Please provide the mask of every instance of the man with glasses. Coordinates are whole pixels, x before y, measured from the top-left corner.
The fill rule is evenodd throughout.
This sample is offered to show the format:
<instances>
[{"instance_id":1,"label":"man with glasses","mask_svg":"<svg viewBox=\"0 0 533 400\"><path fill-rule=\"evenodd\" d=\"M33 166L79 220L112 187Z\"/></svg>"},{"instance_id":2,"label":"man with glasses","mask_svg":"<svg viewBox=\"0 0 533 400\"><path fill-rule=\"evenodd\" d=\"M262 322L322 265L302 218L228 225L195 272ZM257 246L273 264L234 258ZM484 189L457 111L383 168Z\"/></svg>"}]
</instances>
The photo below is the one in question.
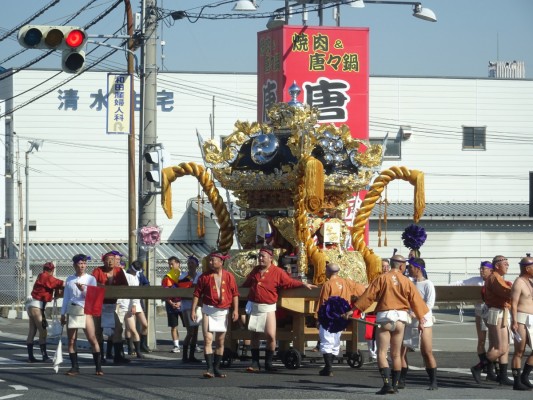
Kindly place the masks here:
<instances>
[{"instance_id":1,"label":"man with glasses","mask_svg":"<svg viewBox=\"0 0 533 400\"><path fill-rule=\"evenodd\" d=\"M509 330L509 315L511 304L511 286L510 282L505 281L504 277L508 270L509 266L508 260L504 256L498 255L493 260L494 271L487 279L485 283L485 304L489 308L487 322L489 337L489 348L486 359L471 368L471 372L476 382L481 384L481 373L483 369L489 362L493 362L499 359L499 365L498 380L501 385L513 385L514 383L508 376Z\"/></svg>"}]
</instances>

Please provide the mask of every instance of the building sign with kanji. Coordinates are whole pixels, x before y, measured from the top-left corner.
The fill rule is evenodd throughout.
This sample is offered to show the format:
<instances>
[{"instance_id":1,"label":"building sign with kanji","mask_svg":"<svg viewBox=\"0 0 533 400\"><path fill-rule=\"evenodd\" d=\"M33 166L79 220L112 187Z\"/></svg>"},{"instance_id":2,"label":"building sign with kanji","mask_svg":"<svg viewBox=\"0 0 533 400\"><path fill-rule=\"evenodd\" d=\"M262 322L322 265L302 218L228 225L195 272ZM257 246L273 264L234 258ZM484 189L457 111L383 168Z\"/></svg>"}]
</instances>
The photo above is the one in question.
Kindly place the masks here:
<instances>
[{"instance_id":1,"label":"building sign with kanji","mask_svg":"<svg viewBox=\"0 0 533 400\"><path fill-rule=\"evenodd\" d=\"M107 119L107 134L131 134L131 101L133 93L133 80L130 74L109 74L108 75L108 96Z\"/></svg>"},{"instance_id":2,"label":"building sign with kanji","mask_svg":"<svg viewBox=\"0 0 533 400\"><path fill-rule=\"evenodd\" d=\"M368 139L369 77L368 28L313 27L303 26L284 26L258 33L258 120L266 122L268 117L266 112L273 103L291 101L288 89L294 82L302 89L302 94L298 100L318 109L320 113L319 123L347 124L354 138Z\"/></svg>"}]
</instances>

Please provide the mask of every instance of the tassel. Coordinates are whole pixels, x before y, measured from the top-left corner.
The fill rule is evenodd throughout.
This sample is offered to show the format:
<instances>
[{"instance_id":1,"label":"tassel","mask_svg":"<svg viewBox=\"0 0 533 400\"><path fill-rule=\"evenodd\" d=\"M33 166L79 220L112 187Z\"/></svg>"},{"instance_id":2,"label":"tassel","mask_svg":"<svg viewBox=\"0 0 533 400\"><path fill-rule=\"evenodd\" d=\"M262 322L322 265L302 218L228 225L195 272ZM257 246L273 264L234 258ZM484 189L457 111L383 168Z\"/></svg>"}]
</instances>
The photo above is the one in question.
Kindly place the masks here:
<instances>
[{"instance_id":1,"label":"tassel","mask_svg":"<svg viewBox=\"0 0 533 400\"><path fill-rule=\"evenodd\" d=\"M313 213L319 212L322 207L324 200L324 170L323 165L320 161L313 157L309 157L309 158L305 165L305 205L308 212Z\"/></svg>"},{"instance_id":2,"label":"tassel","mask_svg":"<svg viewBox=\"0 0 533 400\"><path fill-rule=\"evenodd\" d=\"M172 173L172 167L167 167L162 170L161 179L161 204L168 218L170 219L173 217L172 204L172 194L170 181L169 177Z\"/></svg>"},{"instance_id":3,"label":"tassel","mask_svg":"<svg viewBox=\"0 0 533 400\"><path fill-rule=\"evenodd\" d=\"M366 254L365 258L365 262L367 266L367 273L368 283L372 282L376 277L380 275L382 271L381 266L381 258L375 254L371 251Z\"/></svg>"},{"instance_id":4,"label":"tassel","mask_svg":"<svg viewBox=\"0 0 533 400\"><path fill-rule=\"evenodd\" d=\"M201 209L200 211L201 203L200 193L198 190L197 201L197 235L200 239L202 237L201 228Z\"/></svg>"},{"instance_id":5,"label":"tassel","mask_svg":"<svg viewBox=\"0 0 533 400\"><path fill-rule=\"evenodd\" d=\"M379 211L378 226L378 247L381 247L381 243L382 225L382 215L381 208L382 202L380 202L378 203L379 207Z\"/></svg>"},{"instance_id":6,"label":"tassel","mask_svg":"<svg viewBox=\"0 0 533 400\"><path fill-rule=\"evenodd\" d=\"M388 221L388 215L387 211L388 203L388 196L387 187L385 188L384 213L384 225L385 233L384 246L387 247L388 245L387 241Z\"/></svg>"},{"instance_id":7,"label":"tassel","mask_svg":"<svg viewBox=\"0 0 533 400\"><path fill-rule=\"evenodd\" d=\"M424 173L420 171L417 171L416 182L414 192L414 219L415 223L418 223L424 213L425 207L425 196L424 177Z\"/></svg>"}]
</instances>

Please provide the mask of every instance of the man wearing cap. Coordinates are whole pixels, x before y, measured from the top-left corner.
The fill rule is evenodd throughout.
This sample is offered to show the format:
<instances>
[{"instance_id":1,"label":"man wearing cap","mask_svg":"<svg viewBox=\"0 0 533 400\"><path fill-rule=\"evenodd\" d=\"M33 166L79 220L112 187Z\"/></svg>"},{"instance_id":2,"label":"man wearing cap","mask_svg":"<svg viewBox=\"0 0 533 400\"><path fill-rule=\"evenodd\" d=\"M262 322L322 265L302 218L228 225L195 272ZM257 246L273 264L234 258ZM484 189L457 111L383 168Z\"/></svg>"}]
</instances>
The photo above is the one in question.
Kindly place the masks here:
<instances>
[{"instance_id":1,"label":"man wearing cap","mask_svg":"<svg viewBox=\"0 0 533 400\"><path fill-rule=\"evenodd\" d=\"M65 282L65 288L61 314L61 325L67 325L68 348L69 356L71 363L71 368L65 375L75 376L80 373L77 350L77 333L79 328L83 329L84 333L92 348L93 359L96 367L96 375L100 376L104 375L101 366L101 349L96 336L95 316L89 315L85 315L84 311L86 295L89 286L97 286L97 282L94 277L86 273L88 256L81 254L72 257L75 273L67 278Z\"/></svg>"},{"instance_id":2,"label":"man wearing cap","mask_svg":"<svg viewBox=\"0 0 533 400\"><path fill-rule=\"evenodd\" d=\"M55 291L57 295L59 290L64 287L64 281L56 278L53 274L55 267L52 262L48 262L43 265L43 272L39 274L34 284L31 294L31 299L27 302L26 307L29 320L29 330L27 340L28 362L32 363L37 361L33 354L33 343L36 332L39 332L39 344L42 356L42 361L49 360L46 346L47 330L46 332L47 325L44 313L45 311L46 303L52 301Z\"/></svg>"},{"instance_id":3,"label":"man wearing cap","mask_svg":"<svg viewBox=\"0 0 533 400\"><path fill-rule=\"evenodd\" d=\"M123 351L123 337L122 339L123 330L122 323L117 313L117 299L104 299L104 302L101 317L95 317L96 333L101 348L103 348L103 328L113 327L113 332L112 337L114 353L113 359L115 364L119 364L130 363L129 359L125 358ZM128 282L124 271L120 266L116 266L116 256L115 252L109 252L103 256L104 265L94 269L92 274L96 279L99 286L128 286Z\"/></svg>"},{"instance_id":4,"label":"man wearing cap","mask_svg":"<svg viewBox=\"0 0 533 400\"><path fill-rule=\"evenodd\" d=\"M521 375L521 361L525 351L526 343L533 347L533 286L532 282L533 276L533 258L528 254L519 262L520 270L520 275L516 279L513 284L511 292L511 329L514 334L514 353L512 361L512 372L514 380L513 390L531 390L533 387L529 380L529 375L533 368L533 352L531 352L525 362L523 371Z\"/></svg>"},{"instance_id":5,"label":"man wearing cap","mask_svg":"<svg viewBox=\"0 0 533 400\"><path fill-rule=\"evenodd\" d=\"M418 330L423 331L425 320L424 316L430 311L411 280L403 275L407 261L403 256L395 254L390 260L391 271L380 275L372 282L355 304L355 308L363 312L376 302L376 322L381 325L377 328L378 365L384 384L377 394L396 393L402 365L400 352L404 333L405 325L408 320L408 312L410 308L419 320ZM391 384L391 372L387 358L387 352L389 345L393 363L392 376ZM348 318L354 313L350 310L344 317Z\"/></svg>"},{"instance_id":6,"label":"man wearing cap","mask_svg":"<svg viewBox=\"0 0 533 400\"><path fill-rule=\"evenodd\" d=\"M291 278L286 272L272 263L273 259L273 248L270 246L264 246L259 250L258 261L258 265L250 272L242 286L250 288L248 298L251 305L251 310L248 328L252 333L251 345L252 361L252 365L246 369L249 372L259 372L260 368L259 361L259 350L260 334L265 333L267 342L265 356L265 370L270 371L275 371L272 362L276 344L276 321L275 314L278 297L278 289L284 289L295 288L304 286L309 289L316 288L317 286Z\"/></svg>"},{"instance_id":7,"label":"man wearing cap","mask_svg":"<svg viewBox=\"0 0 533 400\"><path fill-rule=\"evenodd\" d=\"M508 259L501 255L497 255L492 261L494 269L492 273L485 282L485 303L489 310L488 311L487 323L489 335L489 348L486 359L470 368L473 377L477 383L481 383L481 372L486 365L499 359L499 365L498 380L501 385L513 385L514 383L508 376L509 330L509 313L511 305L511 284L503 279L509 268Z\"/></svg>"},{"instance_id":8,"label":"man wearing cap","mask_svg":"<svg viewBox=\"0 0 533 400\"><path fill-rule=\"evenodd\" d=\"M320 293L318 302L316 303L315 314L315 318L318 318L318 310L330 297L335 296L341 297L349 303L352 303L352 296L359 297L365 290L364 286L350 279L346 279L339 276L340 266L334 263L328 263L326 266L326 276L327 280L322 287ZM319 325L319 336L320 350L324 359L325 367L319 371L319 375L324 376L333 376L332 369L333 358L339 354L341 332L332 333L328 331L321 325Z\"/></svg>"},{"instance_id":9,"label":"man wearing cap","mask_svg":"<svg viewBox=\"0 0 533 400\"><path fill-rule=\"evenodd\" d=\"M191 309L191 320L196 322L198 318L196 308L201 300L203 317L202 328L204 339L204 355L207 365L207 371L202 375L207 378L217 377L222 378L227 377L219 369L224 350L224 343L227 327L227 314L232 307L232 321L236 322L239 316L238 309L238 302L239 294L237 284L234 275L223 268L224 262L229 257L217 251L209 254L209 271L203 273L199 278L193 294ZM213 341L216 345L213 355Z\"/></svg>"}]
</instances>

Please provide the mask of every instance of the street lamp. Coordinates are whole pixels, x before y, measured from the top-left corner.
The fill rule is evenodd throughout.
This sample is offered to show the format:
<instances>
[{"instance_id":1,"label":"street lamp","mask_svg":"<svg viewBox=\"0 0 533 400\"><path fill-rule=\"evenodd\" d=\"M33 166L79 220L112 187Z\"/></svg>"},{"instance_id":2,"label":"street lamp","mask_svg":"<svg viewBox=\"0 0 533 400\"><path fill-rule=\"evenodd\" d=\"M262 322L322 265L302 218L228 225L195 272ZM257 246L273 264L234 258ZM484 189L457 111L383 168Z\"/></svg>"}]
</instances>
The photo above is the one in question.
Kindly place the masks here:
<instances>
[{"instance_id":1,"label":"street lamp","mask_svg":"<svg viewBox=\"0 0 533 400\"><path fill-rule=\"evenodd\" d=\"M33 140L27 142L31 145L25 154L25 184L26 190L25 205L26 213L25 236L25 248L24 252L25 260L26 282L26 297L29 297L31 292L30 279L30 264L29 241L29 154L33 152L34 150L37 151L43 146L43 140Z\"/></svg>"},{"instance_id":2,"label":"street lamp","mask_svg":"<svg viewBox=\"0 0 533 400\"><path fill-rule=\"evenodd\" d=\"M408 5L413 7L413 16L426 21L434 22L438 21L435 14L430 8L424 8L420 2L399 1L393 0L293 0L296 2L292 5L300 5L305 9L306 5L316 5L315 11L316 9L318 11L319 21L319 25L323 26L323 9L334 7L334 17L338 26L340 26L340 5L348 5L353 8L364 8L366 4L376 4L399 5ZM285 20L288 24L289 0L285 0L285 10L286 16Z\"/></svg>"}]
</instances>

